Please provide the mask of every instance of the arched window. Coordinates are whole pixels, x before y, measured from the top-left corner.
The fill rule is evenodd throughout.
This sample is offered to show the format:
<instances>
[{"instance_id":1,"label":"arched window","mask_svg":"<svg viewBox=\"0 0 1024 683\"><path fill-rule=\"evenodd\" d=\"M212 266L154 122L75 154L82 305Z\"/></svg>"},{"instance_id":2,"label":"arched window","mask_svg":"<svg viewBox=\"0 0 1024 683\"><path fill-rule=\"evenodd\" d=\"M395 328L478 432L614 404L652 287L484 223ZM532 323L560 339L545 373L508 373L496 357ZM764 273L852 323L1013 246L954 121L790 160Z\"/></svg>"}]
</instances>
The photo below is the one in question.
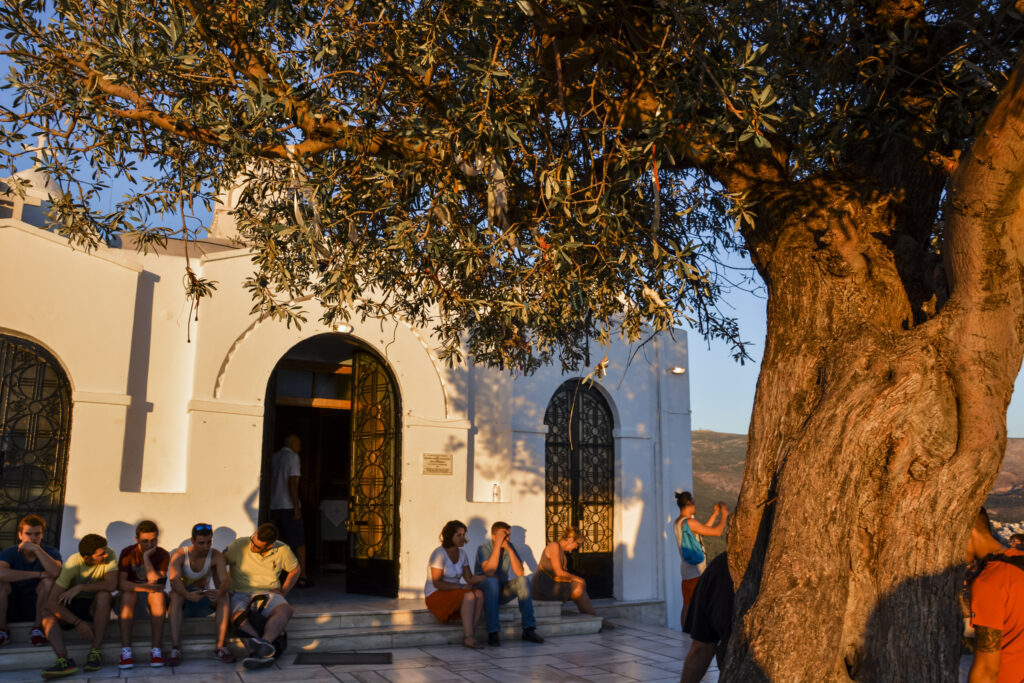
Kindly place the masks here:
<instances>
[{"instance_id":1,"label":"arched window","mask_svg":"<svg viewBox=\"0 0 1024 683\"><path fill-rule=\"evenodd\" d=\"M590 597L612 597L613 590L614 450L612 413L606 401L597 389L579 380L570 380L561 385L548 404L544 420L549 429L546 438L546 529L548 542L556 540L561 532L571 526L577 526L583 531L584 541L570 559L571 571L586 579Z\"/></svg>"},{"instance_id":2,"label":"arched window","mask_svg":"<svg viewBox=\"0 0 1024 683\"><path fill-rule=\"evenodd\" d=\"M16 544L17 522L24 515L31 513L44 517L47 526L44 542L49 545L59 545L67 469L72 406L70 384L63 370L53 356L36 343L0 334L0 548Z\"/></svg>"}]
</instances>

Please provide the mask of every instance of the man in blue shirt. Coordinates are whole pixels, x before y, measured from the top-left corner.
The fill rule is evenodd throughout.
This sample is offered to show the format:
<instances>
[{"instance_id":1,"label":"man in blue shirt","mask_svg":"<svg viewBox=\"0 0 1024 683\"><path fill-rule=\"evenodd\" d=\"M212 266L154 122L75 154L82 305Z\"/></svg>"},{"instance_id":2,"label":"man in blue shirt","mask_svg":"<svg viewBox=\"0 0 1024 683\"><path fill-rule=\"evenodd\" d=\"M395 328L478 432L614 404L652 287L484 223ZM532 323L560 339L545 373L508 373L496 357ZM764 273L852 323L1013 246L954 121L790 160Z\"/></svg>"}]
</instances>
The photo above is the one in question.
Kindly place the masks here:
<instances>
[{"instance_id":1,"label":"man in blue shirt","mask_svg":"<svg viewBox=\"0 0 1024 683\"><path fill-rule=\"evenodd\" d=\"M42 608L55 580L62 568L61 557L58 549L41 545L46 523L44 519L36 515L28 515L19 521L18 528L19 544L5 549L0 555L0 646L8 644L10 638L7 626L9 622L33 622L33 627L30 632L30 641L33 646L45 645L47 640L41 628Z\"/></svg>"},{"instance_id":2,"label":"man in blue shirt","mask_svg":"<svg viewBox=\"0 0 1024 683\"><path fill-rule=\"evenodd\" d=\"M485 617L488 633L488 645L500 646L499 627L499 606L517 598L523 627L522 640L541 644L545 640L537 633L529 582L525 576L522 562L509 540L511 526L499 520L491 526L491 537L477 549L474 573L488 577L479 585L484 594Z\"/></svg>"}]
</instances>

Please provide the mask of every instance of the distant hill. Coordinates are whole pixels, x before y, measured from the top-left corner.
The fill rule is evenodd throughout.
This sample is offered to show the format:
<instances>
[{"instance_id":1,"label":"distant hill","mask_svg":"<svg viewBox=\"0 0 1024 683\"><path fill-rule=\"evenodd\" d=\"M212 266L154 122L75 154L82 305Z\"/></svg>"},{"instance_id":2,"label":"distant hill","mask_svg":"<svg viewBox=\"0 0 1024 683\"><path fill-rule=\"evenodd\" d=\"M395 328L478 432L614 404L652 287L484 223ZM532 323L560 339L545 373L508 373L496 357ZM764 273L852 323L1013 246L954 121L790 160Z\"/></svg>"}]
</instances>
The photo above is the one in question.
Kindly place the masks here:
<instances>
[{"instance_id":1,"label":"distant hill","mask_svg":"<svg viewBox=\"0 0 1024 683\"><path fill-rule=\"evenodd\" d=\"M1019 522L1024 520L1024 438L1010 438L1008 442L1001 471L986 502L986 507L993 519L1003 522Z\"/></svg>"},{"instance_id":2,"label":"distant hill","mask_svg":"<svg viewBox=\"0 0 1024 683\"><path fill-rule=\"evenodd\" d=\"M735 509L742 482L747 442L746 435L725 433L703 430L694 430L692 436L694 495L697 506L697 516L702 523L709 517L716 502L725 502L731 511ZM724 539L706 539L705 545L709 556L713 557L726 549Z\"/></svg>"},{"instance_id":3,"label":"distant hill","mask_svg":"<svg viewBox=\"0 0 1024 683\"><path fill-rule=\"evenodd\" d=\"M704 522L710 514L715 502L724 501L733 510L741 487L747 442L747 435L723 433L696 429L692 434L694 494L697 505L697 517ZM1024 438L1010 438L1008 443L1001 471L985 504L993 519L1007 523L1024 521ZM724 550L725 544L719 539L708 539L707 548L711 557Z\"/></svg>"}]
</instances>

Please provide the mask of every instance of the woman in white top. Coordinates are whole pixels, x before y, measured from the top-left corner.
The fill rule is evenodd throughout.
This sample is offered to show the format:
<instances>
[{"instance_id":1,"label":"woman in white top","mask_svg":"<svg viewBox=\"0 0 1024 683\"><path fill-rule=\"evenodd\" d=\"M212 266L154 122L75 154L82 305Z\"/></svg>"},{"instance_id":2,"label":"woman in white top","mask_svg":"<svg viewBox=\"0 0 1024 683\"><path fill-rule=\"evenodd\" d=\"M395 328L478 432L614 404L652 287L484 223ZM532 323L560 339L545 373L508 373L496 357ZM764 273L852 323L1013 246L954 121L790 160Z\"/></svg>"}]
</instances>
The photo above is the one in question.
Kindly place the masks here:
<instances>
[{"instance_id":1,"label":"woman in white top","mask_svg":"<svg viewBox=\"0 0 1024 683\"><path fill-rule=\"evenodd\" d=\"M484 606L482 591L471 587L482 582L485 577L472 575L468 557L463 548L467 541L466 536L467 527L459 521L453 520L445 524L440 535L441 546L434 550L430 557L425 592L426 605L442 624L457 616L461 617L464 633L463 646L480 650L483 646L472 635L480 619Z\"/></svg>"},{"instance_id":2,"label":"woman in white top","mask_svg":"<svg viewBox=\"0 0 1024 683\"><path fill-rule=\"evenodd\" d=\"M727 505L720 502L715 504L713 513L705 524L701 524L694 517L696 509L692 493L685 491L677 491L675 495L680 511L679 517L672 523L681 556L682 592L684 604L681 613L681 626L684 620L698 580L706 564L706 559L696 564L688 562L683 556L683 536L688 535L694 537L699 544L703 555L703 544L701 536L721 536L725 530L728 513Z\"/></svg>"}]
</instances>

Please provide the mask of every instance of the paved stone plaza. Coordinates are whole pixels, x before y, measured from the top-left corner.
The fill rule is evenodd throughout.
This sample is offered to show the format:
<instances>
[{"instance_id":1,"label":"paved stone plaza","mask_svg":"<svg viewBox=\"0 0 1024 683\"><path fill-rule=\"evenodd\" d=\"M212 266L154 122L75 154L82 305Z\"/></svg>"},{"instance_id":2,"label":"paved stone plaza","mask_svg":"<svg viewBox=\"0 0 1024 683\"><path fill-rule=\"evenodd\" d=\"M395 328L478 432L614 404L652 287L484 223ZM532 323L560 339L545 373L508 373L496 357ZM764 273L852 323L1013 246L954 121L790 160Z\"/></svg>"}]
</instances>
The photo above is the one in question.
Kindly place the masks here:
<instances>
[{"instance_id":1,"label":"paved stone plaza","mask_svg":"<svg viewBox=\"0 0 1024 683\"><path fill-rule=\"evenodd\" d=\"M246 680L273 683L289 681L368 683L458 681L517 683L527 681L550 683L570 681L600 683L640 681L652 683L677 683L689 642L689 636L664 628L619 619L617 629L599 634L549 638L543 646L514 641L505 642L501 647L474 651L458 645L395 649L392 665L310 666L293 666L294 652L287 653L277 665L267 670L247 671L241 664L225 665L211 659L189 658L176 668L151 669L143 662L131 670L119 671L114 661L98 672L61 679L78 683L121 678L142 682L176 677L181 680L199 683L241 683ZM12 683L41 680L39 668L14 672L0 672L0 683ZM961 659L960 680L965 683L972 658L966 656ZM718 671L714 663L701 683L718 683ZM147 649L135 648L140 660L147 660ZM84 648L72 645L72 653Z\"/></svg>"},{"instance_id":2,"label":"paved stone plaza","mask_svg":"<svg viewBox=\"0 0 1024 683\"><path fill-rule=\"evenodd\" d=\"M137 657L143 661L131 670L119 671L114 661L93 674L70 677L62 680L79 682L119 678L140 681L173 677L189 681L219 683L250 681L339 681L350 682L461 681L518 683L525 681L588 681L596 683L623 681L678 682L689 638L670 629L619 620L617 629L599 634L549 638L545 644L537 645L508 640L500 647L474 651L458 645L394 649L392 665L316 666L293 666L294 652L288 652L274 668L249 672L239 664L225 665L210 659L189 658L176 668L152 669L145 665L149 653L144 648L136 647ZM39 668L25 671L0 673L0 683L41 680ZM717 683L717 670L713 669L703 681ZM72 646L73 657L84 648Z\"/></svg>"}]
</instances>

